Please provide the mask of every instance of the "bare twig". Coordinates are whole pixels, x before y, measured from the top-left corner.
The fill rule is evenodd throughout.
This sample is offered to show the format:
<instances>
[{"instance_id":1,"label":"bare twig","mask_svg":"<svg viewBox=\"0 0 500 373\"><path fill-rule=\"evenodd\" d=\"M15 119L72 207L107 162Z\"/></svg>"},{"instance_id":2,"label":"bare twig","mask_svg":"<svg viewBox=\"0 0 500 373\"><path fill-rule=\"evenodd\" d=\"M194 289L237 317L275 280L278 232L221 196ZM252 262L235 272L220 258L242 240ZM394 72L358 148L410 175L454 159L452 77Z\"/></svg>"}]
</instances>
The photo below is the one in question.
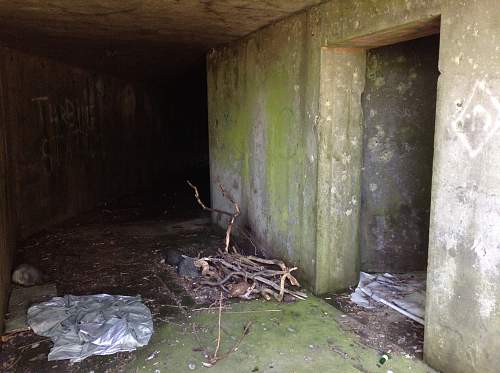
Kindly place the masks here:
<instances>
[{"instance_id":1,"label":"bare twig","mask_svg":"<svg viewBox=\"0 0 500 373\"><path fill-rule=\"evenodd\" d=\"M235 220L240 214L240 209L238 205L231 196L227 193L222 184L218 184L220 189L223 197L233 204L235 210L234 214L223 210L212 208L207 207L201 200L199 193L198 188L189 181L187 181L188 185L194 190L195 196L198 203L204 210L212 212L218 213L229 216L230 218L227 228L224 243L225 243L224 250L227 253L229 250L230 242L230 238L232 230Z\"/></svg>"},{"instance_id":2,"label":"bare twig","mask_svg":"<svg viewBox=\"0 0 500 373\"><path fill-rule=\"evenodd\" d=\"M248 241L253 246L254 250L254 254L256 257L258 250L258 249L256 245L249 234L247 233L245 229L239 229L238 232L240 232Z\"/></svg>"},{"instance_id":3,"label":"bare twig","mask_svg":"<svg viewBox=\"0 0 500 373\"><path fill-rule=\"evenodd\" d=\"M235 213L233 214L232 215L229 223L227 228L225 242L225 252L228 252L229 247L230 243L230 237L233 225L234 225L235 220L240 214L240 210L238 205L233 199L225 190L222 184L219 184L220 190L221 188L222 195L232 203L235 209Z\"/></svg>"},{"instance_id":4,"label":"bare twig","mask_svg":"<svg viewBox=\"0 0 500 373\"><path fill-rule=\"evenodd\" d=\"M215 356L209 360L210 361L202 364L207 367L211 367L215 365L217 362L222 360L226 358L232 353L238 350L239 347L245 336L249 334L250 328L253 322L249 321L245 324L245 325L242 333L240 337L233 345L228 351L218 356Z\"/></svg>"},{"instance_id":5,"label":"bare twig","mask_svg":"<svg viewBox=\"0 0 500 373\"><path fill-rule=\"evenodd\" d=\"M189 310L192 312L209 311L214 311L214 308L212 307L204 307L200 308L197 308ZM231 307L226 306L221 308L225 309L223 310L230 309L231 309Z\"/></svg>"},{"instance_id":6,"label":"bare twig","mask_svg":"<svg viewBox=\"0 0 500 373\"><path fill-rule=\"evenodd\" d=\"M242 335L231 348L231 349L226 352L219 355L220 348L221 344L221 332L222 306L223 294L221 291L219 301L218 324L218 331L216 347L213 355L209 358L208 362L203 362L204 367L211 367L215 365L219 361L229 356L233 352L237 350L243 339L248 333L252 322L247 322L244 328ZM192 331L195 332L194 326Z\"/></svg>"},{"instance_id":7,"label":"bare twig","mask_svg":"<svg viewBox=\"0 0 500 373\"><path fill-rule=\"evenodd\" d=\"M194 190L195 197L199 205L205 210L229 216L229 220L224 241L224 250L218 249L218 255L196 259L195 264L200 269L203 279L197 284L217 287L226 293L228 297L239 297L245 299L250 299L261 296L267 300L274 298L281 303L286 293L298 299L308 298L305 293L290 289L289 286L300 287L299 281L291 274L298 267L289 267L281 260L261 258L255 255L246 256L239 253L233 244L233 253L229 252L232 231L235 220L241 212L237 203L228 193L221 184L219 186L222 196L234 206L234 213L208 207L201 200L198 189L191 182L187 181L188 185ZM239 231L250 241L254 248L256 254L258 249L254 242L248 234L240 229ZM219 310L221 313L221 307L223 292L219 302ZM214 359L218 358L216 353Z\"/></svg>"},{"instance_id":8,"label":"bare twig","mask_svg":"<svg viewBox=\"0 0 500 373\"><path fill-rule=\"evenodd\" d=\"M217 209L208 207L201 201L199 193L198 188L195 186L189 181L187 181L188 185L194 190L196 200L203 210L222 214L227 215L231 217L233 214L229 212L222 210Z\"/></svg>"},{"instance_id":9,"label":"bare twig","mask_svg":"<svg viewBox=\"0 0 500 373\"><path fill-rule=\"evenodd\" d=\"M221 337L221 324L222 306L222 302L223 294L221 291L220 296L219 310L218 317L218 332L217 343L216 347L212 360L217 361L217 355L220 347Z\"/></svg>"},{"instance_id":10,"label":"bare twig","mask_svg":"<svg viewBox=\"0 0 500 373\"><path fill-rule=\"evenodd\" d=\"M44 338L40 340L29 344L23 345L16 348L19 350L23 350L29 347L32 348L34 346L43 342L51 341L51 338Z\"/></svg>"},{"instance_id":11,"label":"bare twig","mask_svg":"<svg viewBox=\"0 0 500 373\"><path fill-rule=\"evenodd\" d=\"M5 367L4 366L5 370L6 371L10 371L10 369L14 368L17 364L20 359L21 359L22 355L19 355L12 363Z\"/></svg>"},{"instance_id":12,"label":"bare twig","mask_svg":"<svg viewBox=\"0 0 500 373\"><path fill-rule=\"evenodd\" d=\"M242 333L240 337L228 351L220 356L217 361L219 361L227 357L233 352L237 351L239 347L245 336L249 334L250 328L253 322L249 321L245 324L245 325Z\"/></svg>"}]
</instances>

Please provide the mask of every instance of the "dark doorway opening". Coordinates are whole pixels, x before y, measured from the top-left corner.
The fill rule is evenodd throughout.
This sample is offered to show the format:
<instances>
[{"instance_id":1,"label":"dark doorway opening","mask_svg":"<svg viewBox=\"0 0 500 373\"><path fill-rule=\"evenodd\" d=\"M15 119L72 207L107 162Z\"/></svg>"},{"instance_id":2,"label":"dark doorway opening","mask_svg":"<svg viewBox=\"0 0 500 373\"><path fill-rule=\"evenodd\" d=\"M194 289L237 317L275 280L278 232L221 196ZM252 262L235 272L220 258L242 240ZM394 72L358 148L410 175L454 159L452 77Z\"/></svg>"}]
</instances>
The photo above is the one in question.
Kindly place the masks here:
<instances>
[{"instance_id":1,"label":"dark doorway opening","mask_svg":"<svg viewBox=\"0 0 500 373\"><path fill-rule=\"evenodd\" d=\"M439 35L427 37L369 50L367 54L367 75L365 91L363 98L364 122L364 164L362 175L361 245L361 270L368 272L401 272L419 270L426 271L433 153L437 81L438 75Z\"/></svg>"},{"instance_id":2,"label":"dark doorway opening","mask_svg":"<svg viewBox=\"0 0 500 373\"><path fill-rule=\"evenodd\" d=\"M349 327L357 330L367 343L385 351L402 352L419 358L423 357L425 302L425 289L431 196L433 154L439 51L439 35L433 35L367 50L365 90L362 99L364 128L360 226L361 280L355 292L337 296L334 301L338 307L354 317L343 320Z\"/></svg>"}]
</instances>

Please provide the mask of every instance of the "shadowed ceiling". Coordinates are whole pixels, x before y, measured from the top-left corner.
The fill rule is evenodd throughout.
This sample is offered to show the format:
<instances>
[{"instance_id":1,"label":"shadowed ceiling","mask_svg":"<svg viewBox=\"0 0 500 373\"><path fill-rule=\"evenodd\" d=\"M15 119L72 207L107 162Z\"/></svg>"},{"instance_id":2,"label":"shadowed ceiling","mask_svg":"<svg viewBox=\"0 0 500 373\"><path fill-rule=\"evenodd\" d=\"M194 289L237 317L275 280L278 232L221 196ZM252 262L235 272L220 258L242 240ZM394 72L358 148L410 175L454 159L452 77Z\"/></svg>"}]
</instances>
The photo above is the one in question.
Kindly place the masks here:
<instances>
[{"instance_id":1,"label":"shadowed ceiling","mask_svg":"<svg viewBox=\"0 0 500 373\"><path fill-rule=\"evenodd\" d=\"M0 0L0 44L35 54L51 57L70 63L135 79L146 80L166 78L179 73L202 60L207 49L236 40L262 27L322 1L318 0L53 0L49 1L31 0Z\"/></svg>"}]
</instances>

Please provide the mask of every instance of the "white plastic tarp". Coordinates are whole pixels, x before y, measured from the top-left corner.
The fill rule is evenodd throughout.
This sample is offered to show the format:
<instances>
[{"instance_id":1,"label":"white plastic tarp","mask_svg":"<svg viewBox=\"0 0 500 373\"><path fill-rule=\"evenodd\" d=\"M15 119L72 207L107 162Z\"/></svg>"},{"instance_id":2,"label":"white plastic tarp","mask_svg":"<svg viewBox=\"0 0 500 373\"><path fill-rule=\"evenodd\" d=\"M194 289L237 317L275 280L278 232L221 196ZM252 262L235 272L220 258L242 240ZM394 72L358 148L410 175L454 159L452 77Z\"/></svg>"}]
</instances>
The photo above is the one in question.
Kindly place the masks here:
<instances>
[{"instance_id":1,"label":"white plastic tarp","mask_svg":"<svg viewBox=\"0 0 500 373\"><path fill-rule=\"evenodd\" d=\"M426 281L426 276L425 272L415 272L404 274L393 275L388 273L380 274L369 274L361 271L359 284L355 291L351 295L351 301L365 308L371 308L374 301L382 303L392 308L419 323L424 324Z\"/></svg>"},{"instance_id":2,"label":"white plastic tarp","mask_svg":"<svg viewBox=\"0 0 500 373\"><path fill-rule=\"evenodd\" d=\"M140 297L122 296L116 296L105 294L100 295L55 297L48 301L31 306L28 310L28 323L36 334L52 338L54 345L48 356L48 360L58 360L69 359L73 362L78 362L92 355L106 355L124 351L131 351L148 344L150 338L153 332L153 323L150 310L142 302Z\"/></svg>"}]
</instances>

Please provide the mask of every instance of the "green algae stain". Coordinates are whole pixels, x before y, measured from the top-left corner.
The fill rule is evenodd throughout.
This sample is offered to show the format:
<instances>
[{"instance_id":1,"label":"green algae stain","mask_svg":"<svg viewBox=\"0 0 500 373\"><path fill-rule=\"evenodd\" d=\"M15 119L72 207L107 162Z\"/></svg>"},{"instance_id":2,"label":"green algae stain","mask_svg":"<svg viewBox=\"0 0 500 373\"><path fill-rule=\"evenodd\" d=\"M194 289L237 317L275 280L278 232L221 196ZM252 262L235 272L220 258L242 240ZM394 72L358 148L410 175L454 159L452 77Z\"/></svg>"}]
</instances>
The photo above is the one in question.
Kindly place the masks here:
<instances>
[{"instance_id":1,"label":"green algae stain","mask_svg":"<svg viewBox=\"0 0 500 373\"><path fill-rule=\"evenodd\" d=\"M290 142L293 135L293 127L297 125L295 117L295 113L292 107L294 102L293 91L289 84L290 78L285 69L276 68L271 70L267 84L266 95L267 139L266 165L267 175L267 191L271 215L277 227L281 233L287 232L289 228L289 189L290 177L289 172L295 161L294 157L290 153Z\"/></svg>"},{"instance_id":2,"label":"green algae stain","mask_svg":"<svg viewBox=\"0 0 500 373\"><path fill-rule=\"evenodd\" d=\"M239 64L239 59L234 62L220 65L213 74L213 78L216 82L217 89L213 90L209 105L214 111L210 125L210 133L212 146L211 155L216 163L231 169L238 169L238 163L243 160L247 151L247 140L251 126L250 115L249 116L250 109L244 104L247 100L245 91L240 89L241 79L237 70L231 65Z\"/></svg>"},{"instance_id":3,"label":"green algae stain","mask_svg":"<svg viewBox=\"0 0 500 373\"><path fill-rule=\"evenodd\" d=\"M302 137L301 108L299 96L301 86L306 84L300 73L300 61L296 42L288 39L266 54L250 53L222 54L218 60L218 65L210 70L213 91L209 97L211 112L210 128L211 144L211 158L217 173L238 175L241 182L243 204L251 203L253 194L258 194L259 201L263 201L262 217L269 218L269 244L282 251L283 257L296 257L297 253L284 253L284 247L297 247L302 227L299 223L300 218L301 189L306 151L305 141ZM259 172L260 181L256 184L252 178L257 176L255 171ZM260 190L249 190L257 184Z\"/></svg>"},{"instance_id":4,"label":"green algae stain","mask_svg":"<svg viewBox=\"0 0 500 373\"><path fill-rule=\"evenodd\" d=\"M351 332L342 329L339 322L343 313L315 297L311 297L305 301L300 301L293 304L280 304L258 300L231 304L230 310L222 313L221 329L222 333L220 354L230 350L241 335L246 324L251 321L250 331L243 339L237 351L233 352L210 369L211 372L261 372L265 371L282 372L370 372L391 370L395 372L432 372L424 363L396 354L381 368L377 367L379 352L363 345L357 336ZM203 363L207 361L205 353L213 354L218 331L218 315L216 309L212 311L190 312L186 317L158 326L148 346L138 351L136 358L126 369L131 372L190 372L189 364L196 371L204 370Z\"/></svg>"}]
</instances>

